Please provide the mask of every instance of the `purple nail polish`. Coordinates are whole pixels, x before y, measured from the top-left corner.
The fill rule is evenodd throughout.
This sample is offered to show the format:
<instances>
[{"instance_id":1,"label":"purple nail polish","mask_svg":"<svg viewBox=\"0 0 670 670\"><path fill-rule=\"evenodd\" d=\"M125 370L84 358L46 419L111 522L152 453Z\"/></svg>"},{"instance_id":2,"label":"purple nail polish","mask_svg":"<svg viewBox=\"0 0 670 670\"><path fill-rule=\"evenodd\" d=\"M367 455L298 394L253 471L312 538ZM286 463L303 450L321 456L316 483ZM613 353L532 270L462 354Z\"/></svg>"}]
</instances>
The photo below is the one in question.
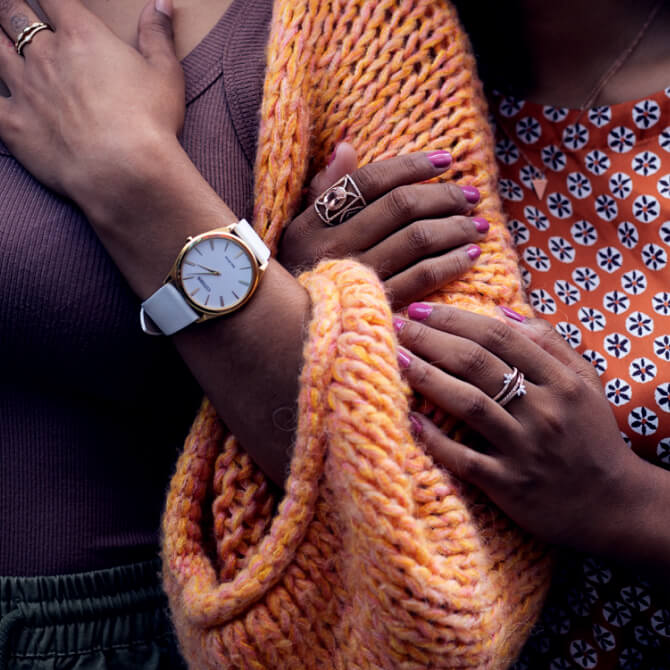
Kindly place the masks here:
<instances>
[{"instance_id":1,"label":"purple nail polish","mask_svg":"<svg viewBox=\"0 0 670 670\"><path fill-rule=\"evenodd\" d=\"M403 329L406 323L404 320L396 317L394 317L392 321L394 329L398 334Z\"/></svg>"},{"instance_id":2,"label":"purple nail polish","mask_svg":"<svg viewBox=\"0 0 670 670\"><path fill-rule=\"evenodd\" d=\"M476 187L472 186L462 186L461 189L463 192L467 201L471 204L477 203L480 199L480 192Z\"/></svg>"},{"instance_id":3,"label":"purple nail polish","mask_svg":"<svg viewBox=\"0 0 670 670\"><path fill-rule=\"evenodd\" d=\"M500 306L501 311L509 318L516 321L521 323L525 322L526 318L522 315L514 310L505 306Z\"/></svg>"},{"instance_id":4,"label":"purple nail polish","mask_svg":"<svg viewBox=\"0 0 670 670\"><path fill-rule=\"evenodd\" d=\"M328 160L327 165L329 166L332 164L336 157L337 153L337 147L336 147L331 154Z\"/></svg>"},{"instance_id":5,"label":"purple nail polish","mask_svg":"<svg viewBox=\"0 0 670 670\"><path fill-rule=\"evenodd\" d=\"M452 157L450 153L445 151L434 151L426 155L434 167L440 169L446 169L451 165L452 161Z\"/></svg>"},{"instance_id":6,"label":"purple nail polish","mask_svg":"<svg viewBox=\"0 0 670 670\"><path fill-rule=\"evenodd\" d=\"M408 309L408 315L412 320L419 321L423 321L429 317L433 310L433 306L427 304L421 303L411 303Z\"/></svg>"},{"instance_id":7,"label":"purple nail polish","mask_svg":"<svg viewBox=\"0 0 670 670\"><path fill-rule=\"evenodd\" d=\"M410 357L406 355L403 351L399 350L397 356L398 363L401 369L406 369L410 366L411 362Z\"/></svg>"},{"instance_id":8,"label":"purple nail polish","mask_svg":"<svg viewBox=\"0 0 670 670\"><path fill-rule=\"evenodd\" d=\"M477 231L482 234L487 232L490 226L489 222L485 219L481 217L476 217L472 219Z\"/></svg>"},{"instance_id":9,"label":"purple nail polish","mask_svg":"<svg viewBox=\"0 0 670 670\"><path fill-rule=\"evenodd\" d=\"M473 261L477 259L481 254L481 249L479 246L475 245L470 245L467 250L467 254L469 258Z\"/></svg>"},{"instance_id":10,"label":"purple nail polish","mask_svg":"<svg viewBox=\"0 0 670 670\"><path fill-rule=\"evenodd\" d=\"M420 435L422 431L422 425L418 419L412 414L409 414L409 420L411 425L412 433L416 436Z\"/></svg>"}]
</instances>

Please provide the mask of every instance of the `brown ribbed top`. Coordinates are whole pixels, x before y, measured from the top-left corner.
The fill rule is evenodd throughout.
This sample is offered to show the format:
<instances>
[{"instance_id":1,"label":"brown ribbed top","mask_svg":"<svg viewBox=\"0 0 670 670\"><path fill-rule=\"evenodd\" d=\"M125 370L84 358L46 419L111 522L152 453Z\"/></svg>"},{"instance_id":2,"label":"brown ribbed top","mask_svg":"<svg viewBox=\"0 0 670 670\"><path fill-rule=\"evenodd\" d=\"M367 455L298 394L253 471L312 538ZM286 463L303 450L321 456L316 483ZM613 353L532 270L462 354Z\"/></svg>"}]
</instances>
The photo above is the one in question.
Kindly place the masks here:
<instances>
[{"instance_id":1,"label":"brown ribbed top","mask_svg":"<svg viewBox=\"0 0 670 670\"><path fill-rule=\"evenodd\" d=\"M169 341L142 335L138 318L139 303L79 211L73 204L47 191L26 172L0 143L0 416L0 575L54 574L98 569L157 556L158 530L165 489L177 454L199 401L200 393ZM202 174L238 215L251 218L253 205L253 165L264 68L264 53L272 5L271 0L236 0L210 33L184 60L187 106L183 145Z\"/></svg>"}]
</instances>

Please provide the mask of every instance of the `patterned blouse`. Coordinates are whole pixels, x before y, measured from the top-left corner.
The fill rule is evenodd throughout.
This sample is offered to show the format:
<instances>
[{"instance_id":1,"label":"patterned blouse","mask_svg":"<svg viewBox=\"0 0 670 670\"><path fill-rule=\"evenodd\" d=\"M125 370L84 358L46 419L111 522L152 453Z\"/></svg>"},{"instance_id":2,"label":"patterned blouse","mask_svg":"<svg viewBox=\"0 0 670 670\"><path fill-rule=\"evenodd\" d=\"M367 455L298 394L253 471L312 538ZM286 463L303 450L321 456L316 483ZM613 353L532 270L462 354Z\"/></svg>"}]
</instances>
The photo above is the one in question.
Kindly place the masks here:
<instances>
[{"instance_id":1,"label":"patterned blouse","mask_svg":"<svg viewBox=\"0 0 670 670\"><path fill-rule=\"evenodd\" d=\"M670 88L642 100L580 111L541 105L494 94L491 105L496 134L496 151L501 172L500 189L509 219L509 226L520 255L524 278L533 308L596 368L626 444L642 457L660 467L670 469L670 203ZM592 557L566 554L561 560L544 614L514 670L577 670L581 669L662 670L670 669L670 598L662 596L644 576L629 572ZM540 199L531 180L546 177L546 190Z\"/></svg>"}]
</instances>

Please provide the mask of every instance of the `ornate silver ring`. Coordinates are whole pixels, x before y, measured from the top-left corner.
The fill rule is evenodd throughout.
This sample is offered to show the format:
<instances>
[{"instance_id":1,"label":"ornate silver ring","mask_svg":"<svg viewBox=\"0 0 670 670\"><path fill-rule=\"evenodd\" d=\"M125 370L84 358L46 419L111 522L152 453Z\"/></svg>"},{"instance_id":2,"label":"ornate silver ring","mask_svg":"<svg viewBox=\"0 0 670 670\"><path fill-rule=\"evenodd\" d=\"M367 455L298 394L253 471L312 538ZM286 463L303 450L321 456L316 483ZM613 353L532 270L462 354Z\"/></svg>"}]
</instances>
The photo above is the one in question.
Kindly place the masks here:
<instances>
[{"instance_id":1,"label":"ornate silver ring","mask_svg":"<svg viewBox=\"0 0 670 670\"><path fill-rule=\"evenodd\" d=\"M504 381L502 389L492 399L497 402L503 407L511 401L515 397L519 397L525 395L527 391L524 381L525 379L524 375L515 366L511 373L504 374Z\"/></svg>"},{"instance_id":2,"label":"ornate silver ring","mask_svg":"<svg viewBox=\"0 0 670 670\"><path fill-rule=\"evenodd\" d=\"M350 175L346 175L318 197L314 204L317 215L328 226L335 226L339 225L366 207L367 204L355 182Z\"/></svg>"}]
</instances>

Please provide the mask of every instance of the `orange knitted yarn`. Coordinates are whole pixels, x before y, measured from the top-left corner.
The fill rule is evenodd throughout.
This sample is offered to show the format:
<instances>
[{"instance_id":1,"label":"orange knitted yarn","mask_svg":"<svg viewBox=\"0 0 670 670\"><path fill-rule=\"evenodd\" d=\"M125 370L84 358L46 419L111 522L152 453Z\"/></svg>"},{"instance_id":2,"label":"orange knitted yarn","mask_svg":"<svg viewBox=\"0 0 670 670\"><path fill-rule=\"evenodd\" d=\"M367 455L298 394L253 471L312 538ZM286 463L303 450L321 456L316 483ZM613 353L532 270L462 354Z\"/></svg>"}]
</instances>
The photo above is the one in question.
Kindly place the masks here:
<instances>
[{"instance_id":1,"label":"orange knitted yarn","mask_svg":"<svg viewBox=\"0 0 670 670\"><path fill-rule=\"evenodd\" d=\"M328 261L300 278L312 298L314 312L305 349L299 401L299 423L286 493L277 508L264 477L221 424L206 400L189 435L169 492L164 520L164 579L183 653L193 668L343 669L506 668L517 654L539 612L548 583L549 563L546 549L524 534L480 495L435 466L411 437L407 417L410 394L398 371L390 310L379 281L369 270L352 261ZM341 139L356 145L363 163L415 150L449 149L455 160L446 178L477 186L483 196L477 211L492 223L476 269L431 298L491 315L498 302L527 313L515 258L496 193L496 171L483 98L467 42L450 4L436 0L277 0L273 17L257 161L256 226L271 246L298 209L304 184Z\"/></svg>"}]
</instances>

